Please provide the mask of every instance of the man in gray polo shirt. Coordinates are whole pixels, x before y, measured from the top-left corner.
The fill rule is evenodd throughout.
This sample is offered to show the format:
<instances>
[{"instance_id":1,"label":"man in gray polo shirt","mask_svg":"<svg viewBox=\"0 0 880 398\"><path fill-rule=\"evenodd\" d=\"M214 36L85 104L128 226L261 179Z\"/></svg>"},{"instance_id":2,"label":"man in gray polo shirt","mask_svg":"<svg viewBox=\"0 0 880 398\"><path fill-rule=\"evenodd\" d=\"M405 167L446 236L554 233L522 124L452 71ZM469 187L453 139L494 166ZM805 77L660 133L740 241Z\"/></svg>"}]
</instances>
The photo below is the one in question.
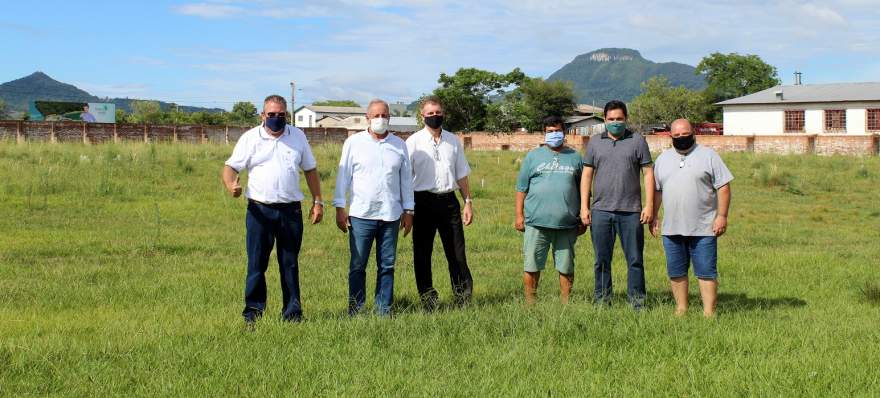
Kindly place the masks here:
<instances>
[{"instance_id":1,"label":"man in gray polo shirt","mask_svg":"<svg viewBox=\"0 0 880 398\"><path fill-rule=\"evenodd\" d=\"M671 283L671 288L676 304L675 314L682 317L688 310L688 269L691 262L700 287L704 317L714 317L717 298L717 238L726 233L728 212L731 195L730 186L733 176L717 153L712 149L696 144L692 126L686 119L679 119L672 123L671 132L674 148L665 150L657 159L655 169L657 193L654 197L654 209L658 212L662 202L664 211L662 226L663 243L667 260L667 270ZM650 232L656 237L660 230L660 222L656 213Z\"/></svg>"},{"instance_id":2,"label":"man in gray polo shirt","mask_svg":"<svg viewBox=\"0 0 880 398\"><path fill-rule=\"evenodd\" d=\"M584 158L584 169L581 180L581 220L583 224L591 227L591 236L595 254L595 284L594 297L597 304L610 304L612 296L611 262L616 235L620 237L621 245L628 265L627 286L628 301L637 311L642 308L645 296L645 286L643 260L644 234L643 224L649 224L653 217L654 178L650 150L644 137L626 128L627 109L625 104L619 101L610 101L605 106L606 132L592 137L588 144ZM640 174L643 174L646 188L646 205L642 209Z\"/></svg>"}]
</instances>

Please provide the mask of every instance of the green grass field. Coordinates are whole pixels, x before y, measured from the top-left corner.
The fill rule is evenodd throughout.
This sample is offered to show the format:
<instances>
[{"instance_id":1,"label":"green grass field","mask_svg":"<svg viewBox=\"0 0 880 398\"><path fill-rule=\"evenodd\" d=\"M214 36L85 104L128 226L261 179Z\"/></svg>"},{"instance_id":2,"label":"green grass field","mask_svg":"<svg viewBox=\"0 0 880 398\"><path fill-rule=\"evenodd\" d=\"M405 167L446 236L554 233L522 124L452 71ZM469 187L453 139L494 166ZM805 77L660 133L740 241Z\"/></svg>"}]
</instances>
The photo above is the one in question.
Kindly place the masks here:
<instances>
[{"instance_id":1,"label":"green grass field","mask_svg":"<svg viewBox=\"0 0 880 398\"><path fill-rule=\"evenodd\" d=\"M559 306L557 279L550 274L541 281L539 305L526 309L521 292L521 235L512 228L514 180L521 152L470 152L476 223L467 229L469 262L475 279L475 303L461 310L449 306L449 284L443 252L435 251L435 283L446 305L437 313L423 314L417 305L410 238L401 239L396 278L396 318L346 317L348 238L336 229L331 208L324 223L306 228L300 263L306 323L288 324L278 321L280 290L274 258L269 273L269 309L253 333L244 332L240 316L245 269L244 200L228 198L218 180L219 170L232 148L224 146L74 145L6 143L0 147L0 396L45 395L99 396L108 395L216 396L227 393L251 396L339 396L880 396L880 285L877 274L880 263L880 158L864 158L724 154L735 176L729 232L719 243L720 294L718 319L703 320L695 283L691 287L691 312L683 319L674 318L660 240L648 239L645 251L649 309L633 314L620 293L611 309L595 308L588 302L593 285L591 244L585 236L579 242L573 304ZM331 197L339 146L316 147L325 197ZM615 291L625 289L625 267L618 247L614 265ZM367 289L374 287L375 265L371 260Z\"/></svg>"}]
</instances>

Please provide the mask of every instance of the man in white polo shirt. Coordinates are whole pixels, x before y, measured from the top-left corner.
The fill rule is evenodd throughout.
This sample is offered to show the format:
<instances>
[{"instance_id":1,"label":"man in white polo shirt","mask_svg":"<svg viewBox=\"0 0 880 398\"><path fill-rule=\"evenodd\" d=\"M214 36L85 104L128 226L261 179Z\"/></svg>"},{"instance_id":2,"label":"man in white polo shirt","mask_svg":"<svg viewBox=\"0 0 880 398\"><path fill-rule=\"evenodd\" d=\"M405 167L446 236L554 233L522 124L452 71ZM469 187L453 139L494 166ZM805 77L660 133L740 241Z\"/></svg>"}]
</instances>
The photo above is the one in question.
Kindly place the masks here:
<instances>
[{"instance_id":1,"label":"man in white polo shirt","mask_svg":"<svg viewBox=\"0 0 880 398\"><path fill-rule=\"evenodd\" d=\"M272 95L265 98L262 115L263 124L243 134L236 144L231 157L225 162L222 178L226 188L233 197L239 197L242 191L238 175L243 170L248 170L246 230L246 246L248 257L247 277L245 283L245 307L242 313L247 324L252 325L262 314L266 306L266 291L265 274L273 245L277 245L277 255L282 291L282 319L289 321L300 321L302 317L298 271L298 257L302 241L303 225L300 202L305 198L300 189L299 173L302 169L313 198L310 214L310 222L315 225L321 221L323 214L319 179L316 162L304 132L287 124L286 101L282 96Z\"/></svg>"},{"instance_id":2,"label":"man in white polo shirt","mask_svg":"<svg viewBox=\"0 0 880 398\"><path fill-rule=\"evenodd\" d=\"M370 102L367 109L368 129L350 136L344 143L338 170L333 204L336 208L336 223L341 231L348 232L351 256L349 270L349 315L356 315L362 310L365 302L365 270L372 244L376 241L377 255L377 278L375 294L375 311L382 316L390 315L393 301L394 268L399 231L402 227L406 236L412 227L414 211L412 170L405 142L387 131L390 118L389 105L384 101L376 99ZM347 197L350 193L350 209L346 212Z\"/></svg>"},{"instance_id":3,"label":"man in white polo shirt","mask_svg":"<svg viewBox=\"0 0 880 398\"><path fill-rule=\"evenodd\" d=\"M437 306L438 292L433 288L431 259L435 234L439 233L448 265L454 299L457 305L466 304L471 298L473 282L466 258L463 225L470 225L473 218L472 204L468 181L470 169L464 153L464 147L456 135L442 129L444 111L440 98L430 95L421 101L420 111L426 127L410 136L406 142L413 169L416 214L413 227L414 270L418 292L426 310L431 311ZM454 193L460 189L464 203L463 211Z\"/></svg>"}]
</instances>

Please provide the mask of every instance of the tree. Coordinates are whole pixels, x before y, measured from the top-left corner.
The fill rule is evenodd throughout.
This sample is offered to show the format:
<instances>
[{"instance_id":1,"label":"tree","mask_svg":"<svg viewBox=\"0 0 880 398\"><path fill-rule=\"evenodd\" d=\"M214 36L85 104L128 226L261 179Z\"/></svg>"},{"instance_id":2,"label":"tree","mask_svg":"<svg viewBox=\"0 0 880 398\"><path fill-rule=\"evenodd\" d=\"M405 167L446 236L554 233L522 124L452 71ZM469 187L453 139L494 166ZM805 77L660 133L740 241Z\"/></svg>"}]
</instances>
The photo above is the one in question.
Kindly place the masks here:
<instances>
[{"instance_id":1,"label":"tree","mask_svg":"<svg viewBox=\"0 0 880 398\"><path fill-rule=\"evenodd\" d=\"M115 112L115 117L116 123L131 123L129 116L126 112L126 111L120 108L117 108Z\"/></svg>"},{"instance_id":2,"label":"tree","mask_svg":"<svg viewBox=\"0 0 880 398\"><path fill-rule=\"evenodd\" d=\"M540 78L525 78L517 88L505 94L502 101L489 104L487 108L487 116L486 129L495 132L507 132L522 128L531 131L541 131L543 119L548 116L569 116L575 111L576 101L572 83L557 81L548 82Z\"/></svg>"},{"instance_id":3,"label":"tree","mask_svg":"<svg viewBox=\"0 0 880 398\"><path fill-rule=\"evenodd\" d=\"M356 101L350 100L326 100L322 101L312 102L312 106L326 106L347 107L361 107Z\"/></svg>"},{"instance_id":4,"label":"tree","mask_svg":"<svg viewBox=\"0 0 880 398\"><path fill-rule=\"evenodd\" d=\"M756 55L742 55L735 53L727 54L713 53L702 59L696 68L696 73L704 75L708 85L706 92L713 103L739 97L750 94L781 84L777 74L776 68L766 63ZM715 109L712 116L720 116L719 110Z\"/></svg>"},{"instance_id":5,"label":"tree","mask_svg":"<svg viewBox=\"0 0 880 398\"><path fill-rule=\"evenodd\" d=\"M487 106L492 98L503 95L504 91L514 85L519 85L527 76L517 68L507 74L502 74L471 68L461 68L453 75L441 74L438 80L440 86L434 90L433 94L439 97L445 105L445 128L455 131L478 131L484 129L486 124Z\"/></svg>"},{"instance_id":6,"label":"tree","mask_svg":"<svg viewBox=\"0 0 880 398\"><path fill-rule=\"evenodd\" d=\"M704 122L712 109L712 104L706 93L687 89L683 86L673 87L665 76L655 76L641 84L642 93L631 101L629 105L630 115L630 121L634 124L648 124L669 123L679 118L685 118L696 123Z\"/></svg>"},{"instance_id":7,"label":"tree","mask_svg":"<svg viewBox=\"0 0 880 398\"><path fill-rule=\"evenodd\" d=\"M5 102L2 100L0 100L0 119L5 119L9 117L7 110L7 106Z\"/></svg>"},{"instance_id":8,"label":"tree","mask_svg":"<svg viewBox=\"0 0 880 398\"><path fill-rule=\"evenodd\" d=\"M234 103L232 111L226 114L226 121L230 124L242 124L251 125L257 123L259 119L256 106L253 103L244 101Z\"/></svg>"},{"instance_id":9,"label":"tree","mask_svg":"<svg viewBox=\"0 0 880 398\"><path fill-rule=\"evenodd\" d=\"M153 124L163 122L163 117L159 101L133 100L130 105L132 110L132 114L129 120L134 123L149 123Z\"/></svg>"}]
</instances>

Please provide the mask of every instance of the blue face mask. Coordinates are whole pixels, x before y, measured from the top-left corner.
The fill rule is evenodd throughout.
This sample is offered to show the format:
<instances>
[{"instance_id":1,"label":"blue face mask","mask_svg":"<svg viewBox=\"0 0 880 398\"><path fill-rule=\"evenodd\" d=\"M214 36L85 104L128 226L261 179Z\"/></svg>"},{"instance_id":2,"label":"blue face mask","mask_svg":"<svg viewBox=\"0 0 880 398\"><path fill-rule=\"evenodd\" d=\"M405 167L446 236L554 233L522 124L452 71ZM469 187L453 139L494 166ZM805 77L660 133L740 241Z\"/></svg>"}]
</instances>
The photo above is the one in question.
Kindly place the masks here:
<instances>
[{"instance_id":1,"label":"blue face mask","mask_svg":"<svg viewBox=\"0 0 880 398\"><path fill-rule=\"evenodd\" d=\"M625 133L626 129L626 123L621 121L612 121L606 123L606 129L609 133L615 137L621 137Z\"/></svg>"},{"instance_id":2,"label":"blue face mask","mask_svg":"<svg viewBox=\"0 0 880 398\"><path fill-rule=\"evenodd\" d=\"M286 118L282 116L283 117L267 117L265 123L266 128L274 132L282 132L286 125Z\"/></svg>"},{"instance_id":3,"label":"blue face mask","mask_svg":"<svg viewBox=\"0 0 880 398\"><path fill-rule=\"evenodd\" d=\"M552 148L556 148L564 143L564 133L561 131L553 131L545 133L545 144Z\"/></svg>"}]
</instances>

